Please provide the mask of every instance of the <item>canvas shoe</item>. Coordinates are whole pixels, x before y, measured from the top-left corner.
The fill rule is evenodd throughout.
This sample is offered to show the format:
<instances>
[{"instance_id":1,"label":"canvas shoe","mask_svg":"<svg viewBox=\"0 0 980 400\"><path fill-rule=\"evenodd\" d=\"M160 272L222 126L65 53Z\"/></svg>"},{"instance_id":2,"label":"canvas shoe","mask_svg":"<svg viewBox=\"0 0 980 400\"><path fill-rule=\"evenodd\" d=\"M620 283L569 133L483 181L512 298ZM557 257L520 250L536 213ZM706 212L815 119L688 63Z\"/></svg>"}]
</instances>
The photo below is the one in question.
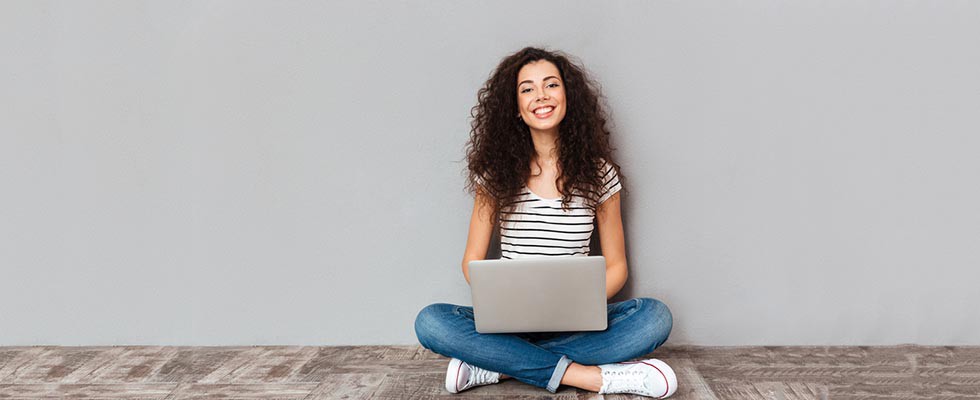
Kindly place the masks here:
<instances>
[{"instance_id":1,"label":"canvas shoe","mask_svg":"<svg viewBox=\"0 0 980 400\"><path fill-rule=\"evenodd\" d=\"M456 358L452 358L447 369L446 381L446 389L451 393L458 393L473 387L495 383L499 382L500 373L487 370L468 364Z\"/></svg>"},{"instance_id":2,"label":"canvas shoe","mask_svg":"<svg viewBox=\"0 0 980 400\"><path fill-rule=\"evenodd\" d=\"M662 361L657 359L647 359L640 361L632 361L600 365L603 383L598 394L627 393L636 394L658 398L664 398L673 394L677 389L677 378L672 368Z\"/></svg>"}]
</instances>

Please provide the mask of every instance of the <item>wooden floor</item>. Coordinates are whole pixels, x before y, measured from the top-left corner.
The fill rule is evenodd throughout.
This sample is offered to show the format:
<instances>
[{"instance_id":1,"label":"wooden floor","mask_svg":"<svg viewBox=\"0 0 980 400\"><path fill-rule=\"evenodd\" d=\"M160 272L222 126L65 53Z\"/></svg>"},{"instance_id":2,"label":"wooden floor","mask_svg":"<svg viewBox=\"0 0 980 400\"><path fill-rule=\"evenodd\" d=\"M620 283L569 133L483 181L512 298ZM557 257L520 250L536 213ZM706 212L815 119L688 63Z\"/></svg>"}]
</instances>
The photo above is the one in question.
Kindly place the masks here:
<instances>
[{"instance_id":1,"label":"wooden floor","mask_svg":"<svg viewBox=\"0 0 980 400\"><path fill-rule=\"evenodd\" d=\"M513 380L475 388L454 396L442 388L448 359L419 346L353 346L313 347L263 346L249 347L67 347L45 346L41 347L0 347L0 398L190 399L195 398L307 399L425 399L429 398L614 399L643 398L638 396L616 395L603 396L563 385L556 394ZM672 399L980 399L980 347L929 347L911 346L883 347L662 347L647 357L665 360L678 373L679 389Z\"/></svg>"}]
</instances>

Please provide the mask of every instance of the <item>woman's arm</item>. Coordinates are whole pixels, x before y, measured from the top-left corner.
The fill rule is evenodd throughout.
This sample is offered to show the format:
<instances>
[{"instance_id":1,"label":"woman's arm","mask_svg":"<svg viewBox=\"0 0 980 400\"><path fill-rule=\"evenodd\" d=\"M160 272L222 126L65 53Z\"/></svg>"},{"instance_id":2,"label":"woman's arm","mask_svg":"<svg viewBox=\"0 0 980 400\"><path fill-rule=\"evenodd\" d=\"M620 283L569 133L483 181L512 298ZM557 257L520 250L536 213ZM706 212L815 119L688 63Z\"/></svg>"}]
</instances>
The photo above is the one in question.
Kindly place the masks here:
<instances>
[{"instance_id":1,"label":"woman's arm","mask_svg":"<svg viewBox=\"0 0 980 400\"><path fill-rule=\"evenodd\" d=\"M489 246L494 224L491 220L492 208L493 200L488 197L483 190L478 188L476 192L467 241L462 264L462 271L467 282L469 285L468 266L469 262L473 260L481 260L485 259Z\"/></svg>"},{"instance_id":2,"label":"woman's arm","mask_svg":"<svg viewBox=\"0 0 980 400\"><path fill-rule=\"evenodd\" d=\"M625 244L620 205L620 193L617 192L601 204L596 212L596 216L602 253L606 260L606 292L607 300L612 297L621 290L627 280L628 272L625 249Z\"/></svg>"}]
</instances>

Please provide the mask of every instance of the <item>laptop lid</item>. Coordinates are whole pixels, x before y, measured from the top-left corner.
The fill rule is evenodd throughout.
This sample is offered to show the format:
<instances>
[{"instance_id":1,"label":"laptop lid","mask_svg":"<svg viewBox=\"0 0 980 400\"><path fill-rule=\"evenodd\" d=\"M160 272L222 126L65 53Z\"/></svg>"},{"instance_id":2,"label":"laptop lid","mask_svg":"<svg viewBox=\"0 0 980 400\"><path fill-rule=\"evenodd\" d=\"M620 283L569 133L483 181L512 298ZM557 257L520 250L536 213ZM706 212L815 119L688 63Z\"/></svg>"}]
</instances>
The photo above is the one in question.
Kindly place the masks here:
<instances>
[{"instance_id":1,"label":"laptop lid","mask_svg":"<svg viewBox=\"0 0 980 400\"><path fill-rule=\"evenodd\" d=\"M605 280L605 260L603 256L537 256L512 259L473 260L468 264L475 322L477 333L549 332L606 330L607 326L607 308Z\"/></svg>"}]
</instances>

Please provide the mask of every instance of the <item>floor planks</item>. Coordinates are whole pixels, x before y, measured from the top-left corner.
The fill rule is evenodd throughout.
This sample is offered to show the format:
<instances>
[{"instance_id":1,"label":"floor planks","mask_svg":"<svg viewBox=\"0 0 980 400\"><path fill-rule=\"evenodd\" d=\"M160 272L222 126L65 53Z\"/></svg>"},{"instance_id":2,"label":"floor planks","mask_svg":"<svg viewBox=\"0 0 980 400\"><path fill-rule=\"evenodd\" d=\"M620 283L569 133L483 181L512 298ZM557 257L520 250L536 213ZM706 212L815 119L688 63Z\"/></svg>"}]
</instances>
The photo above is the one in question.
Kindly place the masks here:
<instances>
[{"instance_id":1,"label":"floor planks","mask_svg":"<svg viewBox=\"0 0 980 400\"><path fill-rule=\"evenodd\" d=\"M91 399L416 399L504 398L527 399L634 399L643 397L624 395L599 395L563 385L556 394L513 380L480 387L452 396L442 386L448 359L419 346L336 346L324 347L290 346L189 347L148 346L78 347L34 346L30 347L0 347L0 399L86 398ZM796 346L784 347L722 347L666 346L647 356L665 360L678 373L679 389L673 399L980 399L980 347L907 346L859 347Z\"/></svg>"}]
</instances>

